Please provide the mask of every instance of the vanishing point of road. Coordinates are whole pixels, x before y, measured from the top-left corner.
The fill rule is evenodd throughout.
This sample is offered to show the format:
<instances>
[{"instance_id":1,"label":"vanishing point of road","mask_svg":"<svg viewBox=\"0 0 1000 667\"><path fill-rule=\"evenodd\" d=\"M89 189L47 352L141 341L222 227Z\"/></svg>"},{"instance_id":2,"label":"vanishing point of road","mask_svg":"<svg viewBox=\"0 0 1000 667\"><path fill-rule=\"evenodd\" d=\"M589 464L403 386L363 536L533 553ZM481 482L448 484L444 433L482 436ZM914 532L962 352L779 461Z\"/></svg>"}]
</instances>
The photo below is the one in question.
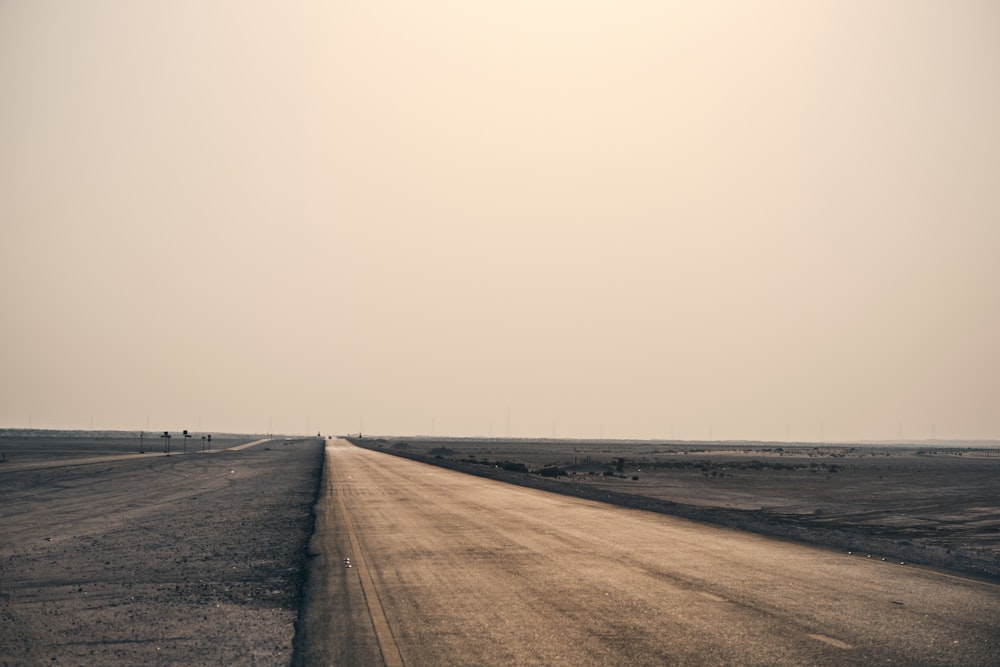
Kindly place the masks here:
<instances>
[{"instance_id":1,"label":"vanishing point of road","mask_svg":"<svg viewBox=\"0 0 1000 667\"><path fill-rule=\"evenodd\" d=\"M789 543L670 517L500 483L360 448L340 439L328 443L316 533L310 546L313 564L294 663L303 665L1000 665L1000 586L915 567Z\"/></svg>"}]
</instances>

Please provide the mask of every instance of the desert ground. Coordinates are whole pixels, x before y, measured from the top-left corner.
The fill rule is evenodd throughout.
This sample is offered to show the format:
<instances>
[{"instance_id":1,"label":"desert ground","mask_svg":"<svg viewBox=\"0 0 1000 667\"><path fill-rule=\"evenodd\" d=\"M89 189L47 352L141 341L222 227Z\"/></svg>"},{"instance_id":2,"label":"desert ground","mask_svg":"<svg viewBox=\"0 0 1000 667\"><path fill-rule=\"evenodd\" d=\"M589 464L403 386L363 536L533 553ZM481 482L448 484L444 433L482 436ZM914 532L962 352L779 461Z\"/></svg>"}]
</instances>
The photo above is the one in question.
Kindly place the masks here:
<instances>
[{"instance_id":1,"label":"desert ground","mask_svg":"<svg viewBox=\"0 0 1000 667\"><path fill-rule=\"evenodd\" d=\"M140 455L138 438L64 437L0 439L0 444L0 566L0 665L287 665L291 659L305 557L323 452L321 439L272 439L247 448L231 449L260 439L256 436L213 437L212 452L203 452L200 437L184 445L173 437L171 457L164 454L164 442L153 437L153 452Z\"/></svg>"},{"instance_id":2,"label":"desert ground","mask_svg":"<svg viewBox=\"0 0 1000 667\"><path fill-rule=\"evenodd\" d=\"M736 528L802 542L857 552L861 556L909 561L1000 582L1000 449L985 447L954 447L838 444L710 443L540 440L498 440L351 437L356 444L503 481Z\"/></svg>"},{"instance_id":3,"label":"desert ground","mask_svg":"<svg viewBox=\"0 0 1000 667\"><path fill-rule=\"evenodd\" d=\"M198 436L183 444L175 434L168 457L157 433L142 442L133 437L6 434L0 442L0 665L252 664L259 665L315 664L318 636L302 632L303 601L318 584L319 550L312 544L316 502L323 485L324 440L216 435L209 452ZM904 561L995 583L1000 581L1000 461L993 449L942 449L830 445L794 447L756 444L480 440L364 437L352 440L364 447L518 485L645 510L827 548L863 562ZM373 647L371 632L354 627L371 613L356 604L365 597L353 572L337 562L333 568L342 586L346 609L329 618L334 627L354 632L354 644L341 644L339 657L367 655ZM325 519L337 536L329 547L338 554L352 551L344 515L335 513ZM412 620L387 607L385 616L411 633L421 632ZM375 527L371 544L392 536ZM447 572L435 572L430 580L448 580Z\"/></svg>"}]
</instances>

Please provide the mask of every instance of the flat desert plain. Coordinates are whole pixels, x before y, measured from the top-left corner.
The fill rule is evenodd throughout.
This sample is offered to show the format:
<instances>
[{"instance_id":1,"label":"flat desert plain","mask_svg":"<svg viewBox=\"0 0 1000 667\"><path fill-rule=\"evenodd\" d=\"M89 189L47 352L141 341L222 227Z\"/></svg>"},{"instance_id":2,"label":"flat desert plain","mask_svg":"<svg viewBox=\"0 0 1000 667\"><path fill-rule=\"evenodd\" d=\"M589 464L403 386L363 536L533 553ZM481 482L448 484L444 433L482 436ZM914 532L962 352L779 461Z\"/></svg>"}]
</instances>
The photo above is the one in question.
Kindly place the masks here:
<instances>
[{"instance_id":1,"label":"flat desert plain","mask_svg":"<svg viewBox=\"0 0 1000 667\"><path fill-rule=\"evenodd\" d=\"M162 440L146 438L141 455L136 438L7 437L0 441L0 665L52 665L221 664L266 665L309 664L295 631L310 570L307 549L314 526L326 445L322 439L266 439L255 436L214 439L212 452L198 438L185 443L174 437L168 457ZM995 582L1000 581L1000 462L995 451L825 445L796 447L753 444L476 440L354 437L358 445L502 481L853 552L859 558L903 560ZM358 571L334 564L339 577Z\"/></svg>"},{"instance_id":2,"label":"flat desert plain","mask_svg":"<svg viewBox=\"0 0 1000 667\"><path fill-rule=\"evenodd\" d=\"M352 437L355 444L507 482L727 526L776 537L853 552L862 557L884 558L935 567L1000 582L1000 449L988 447L956 447L832 444L712 443L540 440L496 440Z\"/></svg>"},{"instance_id":3,"label":"flat desert plain","mask_svg":"<svg viewBox=\"0 0 1000 667\"><path fill-rule=\"evenodd\" d=\"M200 437L185 444L173 437L171 456L164 456L164 441L145 439L144 450L153 445L153 452L140 455L138 438L2 438L0 446L5 462L0 464L0 665L287 665L291 659L304 567L305 547L312 530L312 514L323 456L323 440L269 440L243 448L260 437L213 438L213 451L203 453Z\"/></svg>"}]
</instances>

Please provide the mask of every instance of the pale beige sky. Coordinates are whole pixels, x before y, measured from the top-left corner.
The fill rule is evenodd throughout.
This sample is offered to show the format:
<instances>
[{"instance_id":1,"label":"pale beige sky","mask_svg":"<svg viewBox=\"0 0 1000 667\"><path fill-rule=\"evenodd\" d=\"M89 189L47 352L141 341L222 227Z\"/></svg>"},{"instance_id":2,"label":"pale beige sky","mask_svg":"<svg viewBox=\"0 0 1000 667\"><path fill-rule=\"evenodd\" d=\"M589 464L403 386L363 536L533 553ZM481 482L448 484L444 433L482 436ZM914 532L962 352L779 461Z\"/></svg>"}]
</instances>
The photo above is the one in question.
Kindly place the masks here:
<instances>
[{"instance_id":1,"label":"pale beige sky","mask_svg":"<svg viewBox=\"0 0 1000 667\"><path fill-rule=\"evenodd\" d=\"M0 426L261 430L409 434L760 439L1000 438L1000 5L993 1L738 2L734 1L415 2L39 1L0 4Z\"/></svg>"}]
</instances>

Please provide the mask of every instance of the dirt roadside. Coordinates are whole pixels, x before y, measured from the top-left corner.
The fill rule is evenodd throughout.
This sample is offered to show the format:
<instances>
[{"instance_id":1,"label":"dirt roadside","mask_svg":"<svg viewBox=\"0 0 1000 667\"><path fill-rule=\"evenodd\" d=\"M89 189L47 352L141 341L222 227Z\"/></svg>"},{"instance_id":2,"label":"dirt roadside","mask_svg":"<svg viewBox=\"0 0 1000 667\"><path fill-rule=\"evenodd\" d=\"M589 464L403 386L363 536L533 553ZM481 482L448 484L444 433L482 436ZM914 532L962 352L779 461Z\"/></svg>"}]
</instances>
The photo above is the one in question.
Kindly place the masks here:
<instances>
[{"instance_id":1,"label":"dirt roadside","mask_svg":"<svg viewBox=\"0 0 1000 667\"><path fill-rule=\"evenodd\" d=\"M0 665L220 665L286 665L290 662L304 569L305 547L312 530L314 506L323 457L323 441L314 439L287 442L276 440L243 450L0 473Z\"/></svg>"}]
</instances>

